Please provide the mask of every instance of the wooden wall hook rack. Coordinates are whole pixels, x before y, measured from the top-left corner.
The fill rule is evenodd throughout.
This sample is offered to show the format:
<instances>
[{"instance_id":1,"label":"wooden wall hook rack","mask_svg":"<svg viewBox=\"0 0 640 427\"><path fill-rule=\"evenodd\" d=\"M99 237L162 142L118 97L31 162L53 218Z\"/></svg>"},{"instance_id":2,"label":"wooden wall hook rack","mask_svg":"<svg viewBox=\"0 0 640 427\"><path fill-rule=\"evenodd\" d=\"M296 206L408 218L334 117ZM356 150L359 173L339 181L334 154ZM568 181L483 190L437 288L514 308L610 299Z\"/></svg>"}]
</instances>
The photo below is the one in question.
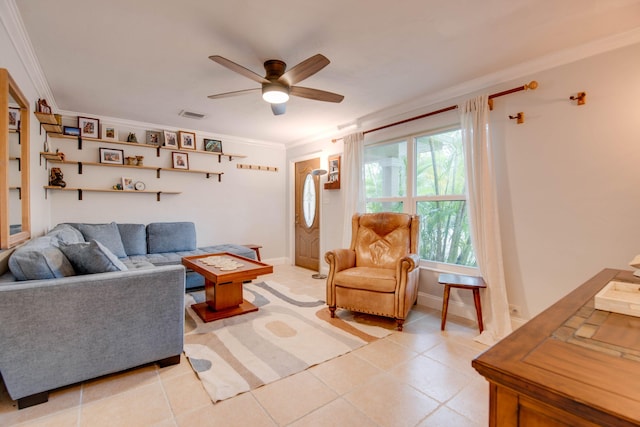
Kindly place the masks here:
<instances>
[{"instance_id":1,"label":"wooden wall hook rack","mask_svg":"<svg viewBox=\"0 0 640 427\"><path fill-rule=\"evenodd\" d=\"M277 167L265 166L256 165L242 164L237 164L237 168L240 169L258 170L263 171L267 171L278 172L278 168Z\"/></svg>"}]
</instances>

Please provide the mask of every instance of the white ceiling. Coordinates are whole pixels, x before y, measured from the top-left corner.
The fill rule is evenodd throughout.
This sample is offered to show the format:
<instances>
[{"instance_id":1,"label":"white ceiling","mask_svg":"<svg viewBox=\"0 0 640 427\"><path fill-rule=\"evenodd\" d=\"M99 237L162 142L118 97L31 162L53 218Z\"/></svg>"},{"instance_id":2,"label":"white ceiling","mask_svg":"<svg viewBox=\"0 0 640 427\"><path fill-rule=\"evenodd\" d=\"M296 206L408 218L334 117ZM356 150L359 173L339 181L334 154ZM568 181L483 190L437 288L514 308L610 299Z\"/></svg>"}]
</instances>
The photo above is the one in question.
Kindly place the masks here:
<instances>
[{"instance_id":1,"label":"white ceiling","mask_svg":"<svg viewBox=\"0 0 640 427\"><path fill-rule=\"evenodd\" d=\"M341 126L366 116L539 58L640 27L640 0L371 0L304 0L236 1L208 0L14 0L58 109L164 125L287 144L307 141L320 134L330 134ZM332 63L299 85L343 94L345 99L340 105L292 97L283 116L274 116L258 93L210 101L206 95L256 87L260 85L207 59L211 55L221 55L263 76L263 62L268 59L282 59L290 68L317 52L327 56ZM181 109L208 115L200 122L178 116Z\"/></svg>"}]
</instances>

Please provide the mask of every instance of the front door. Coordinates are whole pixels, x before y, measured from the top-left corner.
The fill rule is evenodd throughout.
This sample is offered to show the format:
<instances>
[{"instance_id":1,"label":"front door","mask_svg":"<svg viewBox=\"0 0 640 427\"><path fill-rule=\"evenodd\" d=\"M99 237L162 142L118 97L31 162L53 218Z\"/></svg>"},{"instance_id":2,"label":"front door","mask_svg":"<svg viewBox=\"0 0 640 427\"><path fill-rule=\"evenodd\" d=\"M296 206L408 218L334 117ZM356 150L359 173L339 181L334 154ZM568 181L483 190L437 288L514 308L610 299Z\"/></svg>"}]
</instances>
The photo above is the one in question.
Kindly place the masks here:
<instances>
[{"instance_id":1,"label":"front door","mask_svg":"<svg viewBox=\"0 0 640 427\"><path fill-rule=\"evenodd\" d=\"M319 178L311 174L312 170L319 168L320 162L319 158L307 160L295 163L295 265L310 269L315 271L319 271L319 253L320 247L319 230Z\"/></svg>"}]
</instances>

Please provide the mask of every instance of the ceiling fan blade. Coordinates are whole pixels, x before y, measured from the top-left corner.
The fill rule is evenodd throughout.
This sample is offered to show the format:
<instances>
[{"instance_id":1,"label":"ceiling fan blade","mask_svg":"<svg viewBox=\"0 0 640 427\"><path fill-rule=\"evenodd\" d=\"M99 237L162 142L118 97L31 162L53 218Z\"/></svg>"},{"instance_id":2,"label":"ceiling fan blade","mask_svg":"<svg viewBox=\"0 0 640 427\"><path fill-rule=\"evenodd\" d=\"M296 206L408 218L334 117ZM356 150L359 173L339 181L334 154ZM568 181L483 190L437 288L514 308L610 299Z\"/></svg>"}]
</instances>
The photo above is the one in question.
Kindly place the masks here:
<instances>
[{"instance_id":1,"label":"ceiling fan blade","mask_svg":"<svg viewBox=\"0 0 640 427\"><path fill-rule=\"evenodd\" d=\"M290 95L311 99L321 101L339 103L344 99L345 96L334 93L326 91L315 89L297 86L292 86L290 89Z\"/></svg>"},{"instance_id":2,"label":"ceiling fan blade","mask_svg":"<svg viewBox=\"0 0 640 427\"><path fill-rule=\"evenodd\" d=\"M209 59L229 69L246 77L259 83L269 83L269 81L263 77L248 69L236 63L218 55L209 56Z\"/></svg>"},{"instance_id":3,"label":"ceiling fan blade","mask_svg":"<svg viewBox=\"0 0 640 427\"><path fill-rule=\"evenodd\" d=\"M285 113L286 109L286 103L282 103L278 104L271 104L271 108L274 115L281 115Z\"/></svg>"},{"instance_id":4,"label":"ceiling fan blade","mask_svg":"<svg viewBox=\"0 0 640 427\"><path fill-rule=\"evenodd\" d=\"M221 98L232 97L254 92L260 92L262 88L256 88L252 89L248 89L217 94L211 95L208 96L209 99L216 99Z\"/></svg>"},{"instance_id":5,"label":"ceiling fan blade","mask_svg":"<svg viewBox=\"0 0 640 427\"><path fill-rule=\"evenodd\" d=\"M327 66L330 62L326 57L321 54L317 54L298 64L283 74L278 80L289 85L293 85L311 76Z\"/></svg>"}]
</instances>

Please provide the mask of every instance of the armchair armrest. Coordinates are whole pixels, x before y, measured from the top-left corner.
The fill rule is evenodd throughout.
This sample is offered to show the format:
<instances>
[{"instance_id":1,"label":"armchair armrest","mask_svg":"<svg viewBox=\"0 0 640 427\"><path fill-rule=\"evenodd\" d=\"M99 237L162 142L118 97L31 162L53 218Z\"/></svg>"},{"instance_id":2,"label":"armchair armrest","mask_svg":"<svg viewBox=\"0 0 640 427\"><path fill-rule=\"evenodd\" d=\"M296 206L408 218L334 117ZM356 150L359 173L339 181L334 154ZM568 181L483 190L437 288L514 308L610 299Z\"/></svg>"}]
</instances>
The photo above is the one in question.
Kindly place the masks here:
<instances>
[{"instance_id":1,"label":"armchair armrest","mask_svg":"<svg viewBox=\"0 0 640 427\"><path fill-rule=\"evenodd\" d=\"M420 258L418 254L412 253L398 260L397 269L397 273L400 274L402 270L406 269L407 273L412 271L419 266L420 262Z\"/></svg>"},{"instance_id":2,"label":"armchair armrest","mask_svg":"<svg viewBox=\"0 0 640 427\"><path fill-rule=\"evenodd\" d=\"M356 259L355 256L355 251L348 249L337 249L330 251L326 252L325 257L325 261L329 264L330 270L334 272L338 272L345 269L354 267Z\"/></svg>"}]
</instances>

